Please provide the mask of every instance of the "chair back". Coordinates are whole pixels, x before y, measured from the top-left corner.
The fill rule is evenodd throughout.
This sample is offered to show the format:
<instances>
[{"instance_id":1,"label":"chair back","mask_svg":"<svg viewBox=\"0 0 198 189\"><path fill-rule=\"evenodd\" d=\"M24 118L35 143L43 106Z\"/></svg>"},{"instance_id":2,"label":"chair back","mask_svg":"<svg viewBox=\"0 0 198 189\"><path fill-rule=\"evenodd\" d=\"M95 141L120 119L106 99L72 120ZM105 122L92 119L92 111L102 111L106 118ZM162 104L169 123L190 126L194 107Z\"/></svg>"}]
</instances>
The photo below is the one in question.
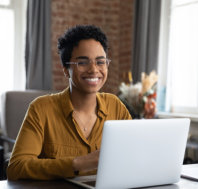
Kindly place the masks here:
<instances>
[{"instance_id":1,"label":"chair back","mask_svg":"<svg viewBox=\"0 0 198 189\"><path fill-rule=\"evenodd\" d=\"M53 92L48 91L32 90L26 90L24 91L10 91L4 92L1 96L1 109L0 113L1 129L2 135L10 138L15 140L17 136L22 123L30 102L34 100L36 97L48 94ZM9 144L9 151L11 151L13 146L13 144Z\"/></svg>"}]
</instances>

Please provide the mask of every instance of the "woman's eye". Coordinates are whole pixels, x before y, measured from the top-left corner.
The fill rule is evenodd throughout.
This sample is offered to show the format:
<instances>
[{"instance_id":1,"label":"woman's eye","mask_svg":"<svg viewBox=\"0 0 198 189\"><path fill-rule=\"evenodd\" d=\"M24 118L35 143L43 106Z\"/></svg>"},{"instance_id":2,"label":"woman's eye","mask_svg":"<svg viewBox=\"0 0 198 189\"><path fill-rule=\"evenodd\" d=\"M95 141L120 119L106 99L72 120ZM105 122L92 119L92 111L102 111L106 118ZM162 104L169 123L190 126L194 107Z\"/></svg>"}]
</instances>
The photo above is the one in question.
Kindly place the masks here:
<instances>
[{"instance_id":1,"label":"woman's eye","mask_svg":"<svg viewBox=\"0 0 198 189\"><path fill-rule=\"evenodd\" d=\"M105 61L97 61L97 65L104 65L105 63Z\"/></svg>"},{"instance_id":2,"label":"woman's eye","mask_svg":"<svg viewBox=\"0 0 198 189\"><path fill-rule=\"evenodd\" d=\"M79 64L77 65L81 66L85 66L89 63L85 62L82 61L77 63Z\"/></svg>"}]
</instances>

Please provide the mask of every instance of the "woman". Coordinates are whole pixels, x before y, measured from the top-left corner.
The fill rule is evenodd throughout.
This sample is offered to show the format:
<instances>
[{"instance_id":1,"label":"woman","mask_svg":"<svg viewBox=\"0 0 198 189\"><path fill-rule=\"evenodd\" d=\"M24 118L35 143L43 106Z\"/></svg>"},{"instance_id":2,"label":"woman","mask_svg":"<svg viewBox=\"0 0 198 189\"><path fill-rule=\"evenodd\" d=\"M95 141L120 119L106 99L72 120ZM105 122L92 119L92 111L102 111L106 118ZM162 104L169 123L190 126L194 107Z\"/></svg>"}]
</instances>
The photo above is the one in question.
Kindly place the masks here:
<instances>
[{"instance_id":1,"label":"woman","mask_svg":"<svg viewBox=\"0 0 198 189\"><path fill-rule=\"evenodd\" d=\"M7 171L7 175L9 180L28 179L46 180L70 177L77 175L81 175L96 174L97 167L102 134L103 125L105 120L132 119L127 109L117 97L111 94L98 92L103 86L106 81L108 73L108 68L110 61L107 57L107 38L100 28L90 25L80 25L70 29L59 39L58 48L62 63L65 76L69 78L69 87L60 93L40 97L33 101L30 105L18 136Z\"/></svg>"}]
</instances>

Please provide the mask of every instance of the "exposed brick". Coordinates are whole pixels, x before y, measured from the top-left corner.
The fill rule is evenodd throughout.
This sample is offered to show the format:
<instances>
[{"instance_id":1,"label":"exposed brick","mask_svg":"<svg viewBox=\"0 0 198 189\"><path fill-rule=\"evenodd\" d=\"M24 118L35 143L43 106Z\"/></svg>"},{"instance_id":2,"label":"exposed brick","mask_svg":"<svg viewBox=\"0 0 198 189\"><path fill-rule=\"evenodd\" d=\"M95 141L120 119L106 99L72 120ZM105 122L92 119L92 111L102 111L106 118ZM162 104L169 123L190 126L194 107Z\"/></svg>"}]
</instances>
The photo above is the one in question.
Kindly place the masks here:
<instances>
[{"instance_id":1,"label":"exposed brick","mask_svg":"<svg viewBox=\"0 0 198 189\"><path fill-rule=\"evenodd\" d=\"M64 76L59 56L57 53L57 40L68 28L73 26L77 24L93 24L99 26L106 34L109 40L110 49L108 55L112 61L109 70L108 79L101 91L104 91L116 94L118 93L120 83L125 80L125 73L131 70L132 59L133 23L133 13L134 0L52 0L52 24L51 28L52 32L52 59L53 89L56 90L62 90L68 86L68 80Z\"/></svg>"}]
</instances>

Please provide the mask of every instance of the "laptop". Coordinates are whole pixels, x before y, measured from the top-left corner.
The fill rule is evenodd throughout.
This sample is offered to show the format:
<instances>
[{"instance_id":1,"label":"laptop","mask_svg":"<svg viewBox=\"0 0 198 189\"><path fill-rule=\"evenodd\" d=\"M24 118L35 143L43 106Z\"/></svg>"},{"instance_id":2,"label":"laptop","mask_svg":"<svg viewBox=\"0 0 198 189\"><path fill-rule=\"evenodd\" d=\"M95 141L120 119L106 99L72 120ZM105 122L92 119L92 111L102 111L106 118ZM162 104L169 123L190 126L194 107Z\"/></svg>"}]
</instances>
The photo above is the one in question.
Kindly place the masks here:
<instances>
[{"instance_id":1,"label":"laptop","mask_svg":"<svg viewBox=\"0 0 198 189\"><path fill-rule=\"evenodd\" d=\"M190 120L186 118L180 118L176 119L159 119L125 120L113 120L105 121L104 126L98 166L97 175L77 177L72 179L67 179L69 181L87 188L105 189L106 188L133 188L154 186L172 184L178 182L180 178L185 150L190 124Z\"/></svg>"}]
</instances>

